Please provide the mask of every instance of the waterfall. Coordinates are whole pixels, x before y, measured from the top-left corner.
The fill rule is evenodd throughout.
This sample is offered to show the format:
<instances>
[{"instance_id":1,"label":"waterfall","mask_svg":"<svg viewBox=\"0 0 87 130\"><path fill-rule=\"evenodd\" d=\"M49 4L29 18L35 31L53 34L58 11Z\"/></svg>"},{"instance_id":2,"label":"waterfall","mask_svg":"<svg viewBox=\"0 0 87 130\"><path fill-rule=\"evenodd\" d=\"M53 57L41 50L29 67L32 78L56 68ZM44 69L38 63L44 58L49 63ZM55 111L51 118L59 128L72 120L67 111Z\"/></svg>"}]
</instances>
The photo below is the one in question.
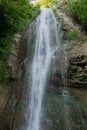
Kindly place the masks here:
<instances>
[{"instance_id":1,"label":"waterfall","mask_svg":"<svg viewBox=\"0 0 87 130\"><path fill-rule=\"evenodd\" d=\"M34 50L33 59L31 66L31 83L29 84L31 88L30 96L29 107L29 122L27 130L41 130L41 125L40 127L41 121L41 111L43 98L45 90L46 84L47 84L47 80L50 70L50 66L52 62L52 60L55 56L55 52L59 50L60 46L60 40L58 36L58 24L54 15L51 9L44 8L41 12L39 16L37 17L36 22L36 29L35 34L36 32L35 46Z\"/></svg>"}]
</instances>

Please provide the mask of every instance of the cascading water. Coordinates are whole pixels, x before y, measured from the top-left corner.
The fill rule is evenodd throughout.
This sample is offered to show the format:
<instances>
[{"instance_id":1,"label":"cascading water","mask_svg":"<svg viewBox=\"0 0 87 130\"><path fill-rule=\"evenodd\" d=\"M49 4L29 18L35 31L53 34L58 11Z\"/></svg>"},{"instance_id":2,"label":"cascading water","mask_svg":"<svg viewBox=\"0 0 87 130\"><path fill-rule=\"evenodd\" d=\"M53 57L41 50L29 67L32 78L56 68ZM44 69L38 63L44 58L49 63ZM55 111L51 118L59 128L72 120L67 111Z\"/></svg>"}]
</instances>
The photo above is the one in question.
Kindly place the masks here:
<instances>
[{"instance_id":1,"label":"cascading water","mask_svg":"<svg viewBox=\"0 0 87 130\"><path fill-rule=\"evenodd\" d=\"M47 78L50 70L49 70L51 62L52 62L52 58L54 57L54 53L60 48L60 41L58 35L57 29L57 24L58 24L54 16L53 12L49 9L46 8L42 10L36 21L36 35L35 46L35 50L33 58L31 74L32 79L31 80L31 84L30 82L31 88L30 98L29 107L29 124L27 130L39 130L41 129L40 125L41 113L42 102L44 94L45 88L47 82Z\"/></svg>"},{"instance_id":2,"label":"cascading water","mask_svg":"<svg viewBox=\"0 0 87 130\"><path fill-rule=\"evenodd\" d=\"M28 83L29 94L27 90L27 94L31 96L25 96L29 99L29 103L28 112L26 112L30 114L25 115L27 120L27 116L28 116L28 123L27 130L83 130L81 129L86 130L87 126L86 124L87 124L86 120L84 116L84 110L82 106L81 102L78 102L73 95L70 94L70 90L68 89L67 88L67 72L68 60L67 58L68 56L66 43L61 45L62 41L63 41L62 36L61 24L58 22L56 20L53 13L50 9L43 9L40 14L37 18L35 22L32 22L26 34L28 46L27 49L29 51L27 55L27 74L26 78ZM33 43L31 47L29 43ZM63 86L63 88L60 87ZM23 130L25 130L24 127Z\"/></svg>"}]
</instances>

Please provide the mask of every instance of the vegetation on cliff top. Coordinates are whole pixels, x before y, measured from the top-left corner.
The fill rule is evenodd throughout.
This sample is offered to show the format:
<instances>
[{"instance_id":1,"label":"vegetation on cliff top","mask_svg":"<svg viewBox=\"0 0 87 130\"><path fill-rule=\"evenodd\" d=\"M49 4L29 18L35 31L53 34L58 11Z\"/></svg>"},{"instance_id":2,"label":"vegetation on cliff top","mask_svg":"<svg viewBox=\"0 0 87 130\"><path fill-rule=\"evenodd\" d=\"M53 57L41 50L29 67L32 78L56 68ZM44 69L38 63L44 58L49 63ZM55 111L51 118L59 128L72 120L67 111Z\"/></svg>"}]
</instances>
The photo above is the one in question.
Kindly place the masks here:
<instances>
[{"instance_id":1,"label":"vegetation on cliff top","mask_svg":"<svg viewBox=\"0 0 87 130\"><path fill-rule=\"evenodd\" d=\"M48 8L52 8L54 4L59 4L57 3L61 0L38 0L35 4L40 6L40 8L44 8L44 7Z\"/></svg>"},{"instance_id":2,"label":"vegetation on cliff top","mask_svg":"<svg viewBox=\"0 0 87 130\"><path fill-rule=\"evenodd\" d=\"M67 5L69 10L72 15L72 16L77 22L81 24L84 30L87 31L87 0L76 0L76 2L74 2L70 0L68 0L68 4Z\"/></svg>"}]
</instances>

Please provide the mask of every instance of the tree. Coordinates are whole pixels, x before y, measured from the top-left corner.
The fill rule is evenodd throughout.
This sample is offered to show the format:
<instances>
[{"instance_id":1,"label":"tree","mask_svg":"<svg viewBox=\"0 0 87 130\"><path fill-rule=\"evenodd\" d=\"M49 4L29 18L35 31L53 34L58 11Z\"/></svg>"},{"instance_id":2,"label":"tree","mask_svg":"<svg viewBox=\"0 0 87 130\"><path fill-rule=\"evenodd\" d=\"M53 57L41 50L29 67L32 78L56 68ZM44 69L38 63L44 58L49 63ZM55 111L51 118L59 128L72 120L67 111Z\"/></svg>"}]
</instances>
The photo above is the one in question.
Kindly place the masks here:
<instances>
[{"instance_id":1,"label":"tree","mask_svg":"<svg viewBox=\"0 0 87 130\"><path fill-rule=\"evenodd\" d=\"M32 7L28 2L27 0L1 0L0 3L0 35L4 35L7 31L7 30L11 29L15 30L16 25L21 21L26 18L30 16L31 16Z\"/></svg>"}]
</instances>

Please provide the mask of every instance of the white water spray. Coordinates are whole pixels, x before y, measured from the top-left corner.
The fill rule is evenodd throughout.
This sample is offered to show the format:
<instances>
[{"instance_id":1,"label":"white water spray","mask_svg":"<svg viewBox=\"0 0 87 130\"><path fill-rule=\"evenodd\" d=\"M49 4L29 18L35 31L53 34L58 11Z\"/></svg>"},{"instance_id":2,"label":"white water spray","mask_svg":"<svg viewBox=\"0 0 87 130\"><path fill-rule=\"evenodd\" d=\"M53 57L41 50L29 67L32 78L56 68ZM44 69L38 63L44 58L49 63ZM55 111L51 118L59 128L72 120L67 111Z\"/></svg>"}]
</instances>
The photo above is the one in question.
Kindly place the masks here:
<instances>
[{"instance_id":1,"label":"white water spray","mask_svg":"<svg viewBox=\"0 0 87 130\"><path fill-rule=\"evenodd\" d=\"M47 81L47 78L50 70L49 70L51 62L52 62L52 57L57 50L59 49L60 45L60 41L58 37L57 26L57 22L52 11L49 9L43 9L40 14L38 18L37 17L36 26L36 31L35 50L32 64L31 77L32 77L31 84L31 92L30 96L29 111L30 111L29 118L29 125L27 129L28 130L41 130L40 124L41 116L41 110L43 97Z\"/></svg>"}]
</instances>

